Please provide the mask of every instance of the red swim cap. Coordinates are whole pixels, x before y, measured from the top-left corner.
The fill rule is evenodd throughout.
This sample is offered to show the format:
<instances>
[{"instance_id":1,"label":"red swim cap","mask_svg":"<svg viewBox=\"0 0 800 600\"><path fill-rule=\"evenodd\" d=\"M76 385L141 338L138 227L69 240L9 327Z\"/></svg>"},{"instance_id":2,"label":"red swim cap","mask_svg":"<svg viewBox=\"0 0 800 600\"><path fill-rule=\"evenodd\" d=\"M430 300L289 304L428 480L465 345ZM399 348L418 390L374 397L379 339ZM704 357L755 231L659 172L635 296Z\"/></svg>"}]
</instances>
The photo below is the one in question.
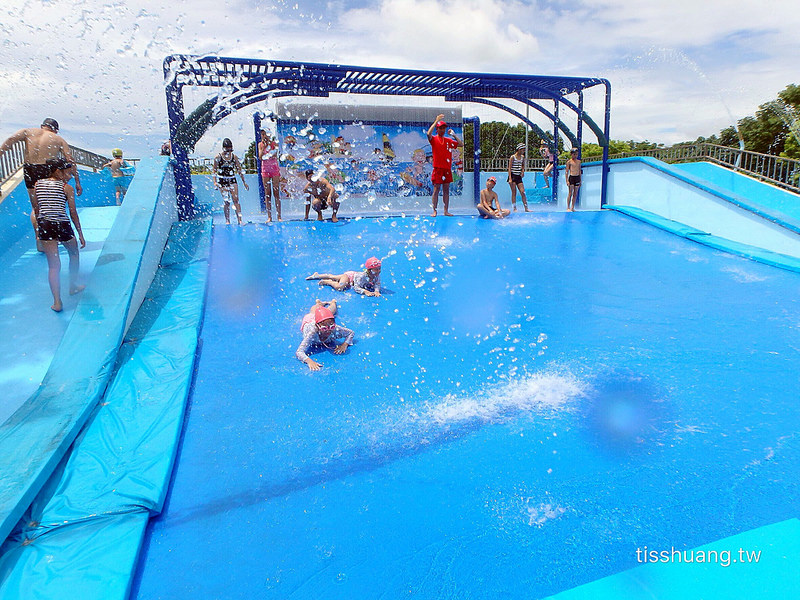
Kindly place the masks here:
<instances>
[{"instance_id":1,"label":"red swim cap","mask_svg":"<svg viewBox=\"0 0 800 600\"><path fill-rule=\"evenodd\" d=\"M316 308L315 315L315 323L318 324L323 321L329 319L335 319L334 315L329 309L324 307Z\"/></svg>"},{"instance_id":2,"label":"red swim cap","mask_svg":"<svg viewBox=\"0 0 800 600\"><path fill-rule=\"evenodd\" d=\"M380 268L381 266L381 261L375 257L371 257L365 262L365 267L368 269Z\"/></svg>"}]
</instances>

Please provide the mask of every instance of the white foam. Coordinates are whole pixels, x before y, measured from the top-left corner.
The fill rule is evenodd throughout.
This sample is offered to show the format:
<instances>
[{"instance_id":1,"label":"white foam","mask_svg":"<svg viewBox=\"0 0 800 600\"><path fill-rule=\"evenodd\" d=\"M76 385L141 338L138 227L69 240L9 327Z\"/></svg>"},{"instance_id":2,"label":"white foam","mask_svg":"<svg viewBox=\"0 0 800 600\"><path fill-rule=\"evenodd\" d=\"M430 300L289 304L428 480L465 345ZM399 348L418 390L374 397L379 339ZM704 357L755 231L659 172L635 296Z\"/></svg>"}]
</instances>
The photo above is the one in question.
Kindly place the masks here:
<instances>
[{"instance_id":1,"label":"white foam","mask_svg":"<svg viewBox=\"0 0 800 600\"><path fill-rule=\"evenodd\" d=\"M766 277L757 275L743 268L736 266L726 266L721 268L722 271L731 274L736 281L743 283L748 283L765 281Z\"/></svg>"},{"instance_id":2,"label":"white foam","mask_svg":"<svg viewBox=\"0 0 800 600\"><path fill-rule=\"evenodd\" d=\"M487 390L474 397L461 397L449 395L442 400L427 407L427 412L432 421L439 423L453 423L466 420L497 421L522 413L561 410L572 400L582 395L583 387L577 379L570 375L546 373L539 373L510 381L501 386Z\"/></svg>"},{"instance_id":3,"label":"white foam","mask_svg":"<svg viewBox=\"0 0 800 600\"><path fill-rule=\"evenodd\" d=\"M415 408L408 407L403 415L388 415L395 428L404 429L408 432L415 430L440 431L464 425L491 423L501 423L525 414L550 414L568 409L571 402L583 395L587 386L570 373L542 372L520 377L471 395L449 394L438 401L428 401Z\"/></svg>"}]
</instances>

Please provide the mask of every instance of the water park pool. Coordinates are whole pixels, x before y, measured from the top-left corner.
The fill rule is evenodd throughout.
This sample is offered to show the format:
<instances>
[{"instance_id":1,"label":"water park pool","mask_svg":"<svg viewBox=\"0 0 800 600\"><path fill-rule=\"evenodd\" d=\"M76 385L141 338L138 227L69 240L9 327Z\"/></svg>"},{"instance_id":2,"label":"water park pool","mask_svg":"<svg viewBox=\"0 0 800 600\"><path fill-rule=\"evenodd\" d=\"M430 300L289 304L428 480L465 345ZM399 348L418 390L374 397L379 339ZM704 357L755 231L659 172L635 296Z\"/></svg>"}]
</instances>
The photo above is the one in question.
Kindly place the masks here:
<instances>
[{"instance_id":1,"label":"water park pool","mask_svg":"<svg viewBox=\"0 0 800 600\"><path fill-rule=\"evenodd\" d=\"M612 211L518 215L500 222L470 218L367 218L320 224L301 222L214 228L200 353L178 458L165 510L149 524L132 593L133 598L542 598L638 565L636 548L688 548L795 516L800 445L797 437L798 275L703 246ZM316 298L340 302L339 321L356 332L356 344L344 355L320 354L323 370L313 373L295 358L301 318ZM383 258L383 298L370 298L318 288L307 274L356 268L370 255Z\"/></svg>"}]
</instances>

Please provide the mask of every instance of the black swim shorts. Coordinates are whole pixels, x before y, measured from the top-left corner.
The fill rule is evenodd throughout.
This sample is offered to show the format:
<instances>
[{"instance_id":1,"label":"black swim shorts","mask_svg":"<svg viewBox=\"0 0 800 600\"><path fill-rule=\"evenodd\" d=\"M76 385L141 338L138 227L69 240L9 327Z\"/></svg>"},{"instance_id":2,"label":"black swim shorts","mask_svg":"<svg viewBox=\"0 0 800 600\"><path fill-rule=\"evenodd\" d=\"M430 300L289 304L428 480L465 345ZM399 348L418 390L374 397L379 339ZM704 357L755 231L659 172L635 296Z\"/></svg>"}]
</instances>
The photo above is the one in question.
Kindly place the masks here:
<instances>
[{"instance_id":1,"label":"black swim shorts","mask_svg":"<svg viewBox=\"0 0 800 600\"><path fill-rule=\"evenodd\" d=\"M40 241L52 241L65 242L70 240L75 237L73 230L70 223L65 221L50 221L40 218L37 222L37 236Z\"/></svg>"},{"instance_id":2,"label":"black swim shorts","mask_svg":"<svg viewBox=\"0 0 800 600\"><path fill-rule=\"evenodd\" d=\"M571 175L570 174L568 184L574 186L580 186L581 184L581 176L579 175Z\"/></svg>"},{"instance_id":3,"label":"black swim shorts","mask_svg":"<svg viewBox=\"0 0 800 600\"><path fill-rule=\"evenodd\" d=\"M23 166L24 179L26 188L33 189L36 182L41 179L49 178L51 174L51 167L45 164L35 164L25 163Z\"/></svg>"},{"instance_id":4,"label":"black swim shorts","mask_svg":"<svg viewBox=\"0 0 800 600\"><path fill-rule=\"evenodd\" d=\"M519 184L523 182L523 178L522 175L515 174L511 174L510 179L511 177L511 182L515 184Z\"/></svg>"}]
</instances>

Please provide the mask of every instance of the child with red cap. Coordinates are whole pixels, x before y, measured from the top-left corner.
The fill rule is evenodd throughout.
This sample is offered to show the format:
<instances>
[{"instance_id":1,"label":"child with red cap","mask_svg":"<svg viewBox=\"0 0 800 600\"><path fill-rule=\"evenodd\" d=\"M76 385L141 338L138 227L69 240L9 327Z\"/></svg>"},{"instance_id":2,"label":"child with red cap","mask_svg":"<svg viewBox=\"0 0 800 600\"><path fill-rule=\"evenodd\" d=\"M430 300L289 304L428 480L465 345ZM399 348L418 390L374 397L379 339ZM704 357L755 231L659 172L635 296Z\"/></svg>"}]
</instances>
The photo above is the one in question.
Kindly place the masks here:
<instances>
[{"instance_id":1,"label":"child with red cap","mask_svg":"<svg viewBox=\"0 0 800 600\"><path fill-rule=\"evenodd\" d=\"M336 354L343 354L354 341L354 331L335 323L335 317L337 306L335 301L324 303L317 300L302 320L301 327L303 338L296 352L296 357L303 362L313 371L321 370L322 363L317 362L306 353L315 346L331 350ZM335 340L340 337L345 337L344 341L337 345Z\"/></svg>"},{"instance_id":2,"label":"child with red cap","mask_svg":"<svg viewBox=\"0 0 800 600\"><path fill-rule=\"evenodd\" d=\"M306 278L308 280L319 280L319 286L329 286L338 291L343 291L352 287L356 292L367 296L380 297L381 282L380 284L381 261L375 257L370 257L365 264L365 269L361 271L347 271L339 275L326 273L322 274L315 272Z\"/></svg>"}]
</instances>

